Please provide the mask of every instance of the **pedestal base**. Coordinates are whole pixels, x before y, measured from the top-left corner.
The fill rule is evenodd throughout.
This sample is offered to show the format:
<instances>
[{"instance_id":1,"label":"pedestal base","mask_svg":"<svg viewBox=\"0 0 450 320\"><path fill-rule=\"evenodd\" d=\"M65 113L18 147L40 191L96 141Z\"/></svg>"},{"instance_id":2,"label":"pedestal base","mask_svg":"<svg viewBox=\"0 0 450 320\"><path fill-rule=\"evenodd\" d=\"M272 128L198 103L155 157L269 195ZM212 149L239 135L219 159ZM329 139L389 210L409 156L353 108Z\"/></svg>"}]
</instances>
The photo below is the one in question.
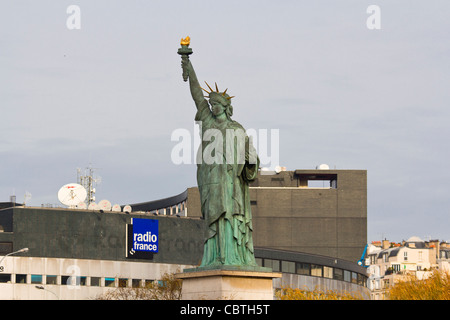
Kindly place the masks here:
<instances>
[{"instance_id":1,"label":"pedestal base","mask_svg":"<svg viewBox=\"0 0 450 320\"><path fill-rule=\"evenodd\" d=\"M273 278L277 278L281 277L281 273L239 270L239 268L230 270L221 268L219 269L193 271L196 269L191 269L187 272L179 273L176 277L183 280L182 289L182 300L219 300L223 299L230 300L273 300L274 295L272 282Z\"/></svg>"}]
</instances>

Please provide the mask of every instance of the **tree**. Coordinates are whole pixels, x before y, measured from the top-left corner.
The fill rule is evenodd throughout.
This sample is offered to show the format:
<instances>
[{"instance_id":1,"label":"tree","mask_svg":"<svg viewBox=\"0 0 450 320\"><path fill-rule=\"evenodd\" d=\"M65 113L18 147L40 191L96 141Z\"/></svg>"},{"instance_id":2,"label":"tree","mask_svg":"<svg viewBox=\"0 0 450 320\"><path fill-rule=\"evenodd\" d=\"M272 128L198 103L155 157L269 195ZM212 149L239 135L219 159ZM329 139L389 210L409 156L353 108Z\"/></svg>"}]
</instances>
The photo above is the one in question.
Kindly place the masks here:
<instances>
[{"instance_id":1,"label":"tree","mask_svg":"<svg viewBox=\"0 0 450 320\"><path fill-rule=\"evenodd\" d=\"M148 284L144 287L138 288L131 288L121 287L112 289L101 295L96 297L97 300L180 300L181 296L182 280L175 278L175 274L164 273L160 280Z\"/></svg>"},{"instance_id":2,"label":"tree","mask_svg":"<svg viewBox=\"0 0 450 320\"><path fill-rule=\"evenodd\" d=\"M420 280L414 275L411 274L407 276L406 280L395 284L388 292L387 297L391 300L450 300L450 272L447 272L438 270L434 270L432 274L427 279Z\"/></svg>"},{"instance_id":3,"label":"tree","mask_svg":"<svg viewBox=\"0 0 450 320\"><path fill-rule=\"evenodd\" d=\"M282 300L360 300L363 298L358 294L353 294L346 292L339 293L331 290L322 290L317 288L313 291L298 289L299 288L282 287L276 294L277 299Z\"/></svg>"}]
</instances>

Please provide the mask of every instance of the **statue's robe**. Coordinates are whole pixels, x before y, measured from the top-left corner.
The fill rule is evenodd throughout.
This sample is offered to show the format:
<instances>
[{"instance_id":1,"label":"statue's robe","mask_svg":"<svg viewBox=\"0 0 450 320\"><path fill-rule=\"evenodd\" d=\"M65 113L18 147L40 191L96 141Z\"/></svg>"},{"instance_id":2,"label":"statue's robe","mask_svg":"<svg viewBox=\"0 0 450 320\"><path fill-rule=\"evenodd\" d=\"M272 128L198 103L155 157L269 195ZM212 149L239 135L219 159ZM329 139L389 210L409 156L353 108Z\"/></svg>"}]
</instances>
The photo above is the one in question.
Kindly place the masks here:
<instances>
[{"instance_id":1,"label":"statue's robe","mask_svg":"<svg viewBox=\"0 0 450 320\"><path fill-rule=\"evenodd\" d=\"M252 236L252 222L248 183L256 178L259 164L259 160L253 147L249 141L244 129L239 123L229 119L223 123L219 123L212 114L207 101L203 100L197 107L197 113L195 117L201 128L202 141L197 158L197 180L200 196L202 214L208 226L201 266L227 265L256 266ZM220 147L212 148L214 141L203 141L209 132L217 133L220 131L223 144L218 140L215 145ZM230 133L235 133L237 138L230 139ZM216 161L211 162L211 155Z\"/></svg>"}]
</instances>

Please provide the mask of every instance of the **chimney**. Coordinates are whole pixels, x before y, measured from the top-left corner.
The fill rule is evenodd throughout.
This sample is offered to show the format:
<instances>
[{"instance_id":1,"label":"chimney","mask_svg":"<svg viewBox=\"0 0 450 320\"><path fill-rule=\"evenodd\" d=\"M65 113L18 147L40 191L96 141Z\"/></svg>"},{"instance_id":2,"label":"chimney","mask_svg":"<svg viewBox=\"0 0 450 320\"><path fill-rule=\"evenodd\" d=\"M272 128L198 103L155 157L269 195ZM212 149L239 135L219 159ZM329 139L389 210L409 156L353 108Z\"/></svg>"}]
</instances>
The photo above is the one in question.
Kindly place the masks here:
<instances>
[{"instance_id":1,"label":"chimney","mask_svg":"<svg viewBox=\"0 0 450 320\"><path fill-rule=\"evenodd\" d=\"M387 241L386 239L382 241L382 249L388 249L390 247L390 243L388 239Z\"/></svg>"},{"instance_id":2,"label":"chimney","mask_svg":"<svg viewBox=\"0 0 450 320\"><path fill-rule=\"evenodd\" d=\"M434 246L436 251L435 252L436 257L439 258L440 256L440 245L439 240L430 240L429 243L431 248L431 244L432 245Z\"/></svg>"}]
</instances>

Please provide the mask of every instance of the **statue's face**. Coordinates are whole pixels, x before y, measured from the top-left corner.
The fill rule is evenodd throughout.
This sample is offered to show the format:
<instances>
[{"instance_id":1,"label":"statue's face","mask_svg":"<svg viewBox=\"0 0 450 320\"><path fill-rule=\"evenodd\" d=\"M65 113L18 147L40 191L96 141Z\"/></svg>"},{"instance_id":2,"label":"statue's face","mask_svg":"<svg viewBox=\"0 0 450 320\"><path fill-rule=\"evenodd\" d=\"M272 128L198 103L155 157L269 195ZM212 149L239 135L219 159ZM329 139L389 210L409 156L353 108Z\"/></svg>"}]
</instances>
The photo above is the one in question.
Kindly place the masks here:
<instances>
[{"instance_id":1,"label":"statue's face","mask_svg":"<svg viewBox=\"0 0 450 320\"><path fill-rule=\"evenodd\" d=\"M210 102L212 112L215 117L219 116L225 112L225 106L221 103L218 101L211 99L210 98L209 104Z\"/></svg>"}]
</instances>

